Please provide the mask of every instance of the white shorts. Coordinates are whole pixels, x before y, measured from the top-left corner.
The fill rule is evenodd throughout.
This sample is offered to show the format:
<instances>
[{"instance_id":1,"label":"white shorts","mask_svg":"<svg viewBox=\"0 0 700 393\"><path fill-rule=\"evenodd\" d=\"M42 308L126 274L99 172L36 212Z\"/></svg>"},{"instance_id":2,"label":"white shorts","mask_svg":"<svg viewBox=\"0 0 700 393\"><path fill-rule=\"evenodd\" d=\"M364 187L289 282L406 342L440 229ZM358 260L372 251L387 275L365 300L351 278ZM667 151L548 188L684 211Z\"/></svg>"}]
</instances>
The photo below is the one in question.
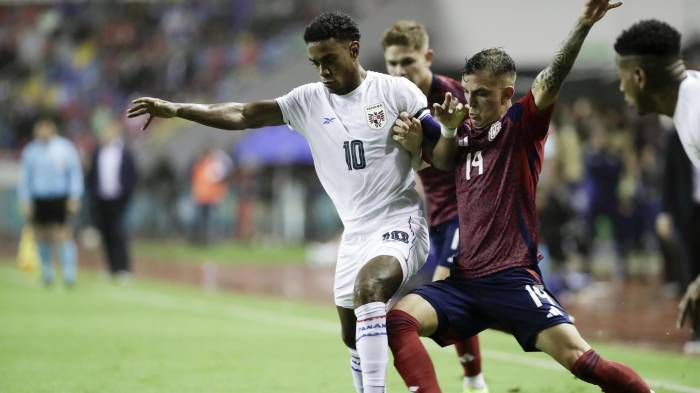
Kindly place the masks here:
<instances>
[{"instance_id":1,"label":"white shorts","mask_svg":"<svg viewBox=\"0 0 700 393\"><path fill-rule=\"evenodd\" d=\"M401 293L401 288L407 283L409 278L418 272L426 260L429 248L428 226L422 215L402 215L389 218L378 224L369 224L365 227L378 228L370 231L344 231L340 246L339 245L335 276L334 291L335 305L354 310L354 290L356 277L361 268L374 257L385 255L394 257L400 262L403 273L402 283L397 293ZM394 303L390 300L388 304Z\"/></svg>"}]
</instances>

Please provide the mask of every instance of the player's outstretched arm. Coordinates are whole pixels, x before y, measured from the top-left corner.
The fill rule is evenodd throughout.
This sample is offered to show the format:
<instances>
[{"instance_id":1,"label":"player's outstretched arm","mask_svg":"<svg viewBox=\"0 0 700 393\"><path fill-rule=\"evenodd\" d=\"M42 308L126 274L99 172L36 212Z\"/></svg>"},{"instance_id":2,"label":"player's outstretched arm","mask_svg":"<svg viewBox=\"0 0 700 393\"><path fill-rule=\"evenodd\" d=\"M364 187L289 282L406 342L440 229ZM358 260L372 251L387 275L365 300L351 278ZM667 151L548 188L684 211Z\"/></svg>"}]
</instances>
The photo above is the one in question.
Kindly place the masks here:
<instances>
[{"instance_id":1,"label":"player's outstretched arm","mask_svg":"<svg viewBox=\"0 0 700 393\"><path fill-rule=\"evenodd\" d=\"M211 127L230 130L238 130L283 124L283 116L278 103L274 100L260 101L248 103L228 103L208 104L174 103L156 98L144 97L132 100L132 105L127 112L127 117L132 118L147 115L148 117L142 129L146 129L154 117L169 118L178 117L196 122Z\"/></svg>"},{"instance_id":2,"label":"player's outstretched arm","mask_svg":"<svg viewBox=\"0 0 700 393\"><path fill-rule=\"evenodd\" d=\"M455 157L457 149L457 143L456 138L457 130L462 124L469 110L469 106L463 104L448 91L442 104L434 103L433 108L434 116L441 125L441 135L434 148L432 154L433 166L442 170L452 170L455 166Z\"/></svg>"},{"instance_id":3,"label":"player's outstretched arm","mask_svg":"<svg viewBox=\"0 0 700 393\"><path fill-rule=\"evenodd\" d=\"M622 5L621 1L610 2L610 0L587 0L582 13L568 37L555 54L551 64L538 74L532 86L532 91L536 106L541 110L545 109L555 102L558 96L562 84L572 68L585 39L592 26L606 14L610 10L618 7Z\"/></svg>"}]
</instances>

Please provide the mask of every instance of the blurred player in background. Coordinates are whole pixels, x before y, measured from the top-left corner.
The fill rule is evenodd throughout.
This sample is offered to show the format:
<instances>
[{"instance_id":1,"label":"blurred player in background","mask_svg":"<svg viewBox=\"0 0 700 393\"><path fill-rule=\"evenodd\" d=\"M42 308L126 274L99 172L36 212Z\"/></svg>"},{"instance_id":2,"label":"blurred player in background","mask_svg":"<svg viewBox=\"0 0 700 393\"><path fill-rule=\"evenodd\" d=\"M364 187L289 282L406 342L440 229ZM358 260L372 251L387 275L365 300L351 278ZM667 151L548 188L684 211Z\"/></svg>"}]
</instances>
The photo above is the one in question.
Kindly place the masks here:
<instances>
[{"instance_id":1,"label":"blurred player in background","mask_svg":"<svg viewBox=\"0 0 700 393\"><path fill-rule=\"evenodd\" d=\"M683 248L688 251L690 264L688 268L693 277L698 277L689 286L679 306L680 310L678 325L681 328L687 316L693 330L693 338L685 345L685 352L700 353L700 72L687 69L681 57L681 36L678 31L666 23L654 19L637 22L619 35L614 46L617 56L616 61L621 90L628 104L641 114L656 113L672 117L678 136L687 155L693 165L693 206L689 207L683 222L674 222L673 226L679 231L679 237Z\"/></svg>"},{"instance_id":2,"label":"blurred player in background","mask_svg":"<svg viewBox=\"0 0 700 393\"><path fill-rule=\"evenodd\" d=\"M306 84L277 99L247 103L225 103L208 105L173 103L154 98L138 98L128 112L129 118L148 114L147 126L153 117L179 117L217 128L236 130L286 124L304 135L309 143L319 179L332 200L345 227L338 255L336 270L334 297L341 323L343 341L351 351L351 368L356 390L363 393L384 392L388 357L386 322L387 302L425 262L429 245L427 225L420 207L420 198L416 191L411 156L391 138L391 129L400 112L407 112L437 127L426 107L426 98L416 86L406 79L367 71L359 63L360 33L355 22L347 15L334 12L321 14L307 26L304 35L310 61L319 73L321 82Z\"/></svg>"},{"instance_id":3,"label":"blurred player in background","mask_svg":"<svg viewBox=\"0 0 700 393\"><path fill-rule=\"evenodd\" d=\"M465 98L460 82L446 76L434 74L431 69L434 52L429 47L429 37L424 26L414 21L400 20L391 25L385 32L382 39L382 44L387 71L392 76L405 77L415 84L427 96L429 109L436 103L442 103L447 91L464 102ZM430 227L430 251L425 265L416 277L424 283L443 279L449 276L451 266L458 250L459 228L454 171L444 171L431 167L417 171L424 189L427 208L428 220ZM488 392L481 370L481 360L478 335L454 343L464 371L463 392ZM426 275L430 278L421 277Z\"/></svg>"},{"instance_id":4,"label":"blurred player in background","mask_svg":"<svg viewBox=\"0 0 700 393\"><path fill-rule=\"evenodd\" d=\"M604 392L648 393L651 389L631 368L601 358L580 335L569 316L544 286L538 269L537 226L535 195L551 114L562 84L571 69L585 39L592 26L610 10L622 5L604 0L588 0L580 17L550 65L537 76L525 97L513 104L516 69L513 60L501 49L486 49L467 59L462 77L462 83L469 106L462 105L448 93L442 105L435 105L435 115L442 124L442 132L433 152L433 165L445 169L455 168L460 230L460 253L449 278L422 286L400 300L388 317L390 343L398 370L411 390L423 393L440 392L433 365L418 335L429 336L442 345L450 344L462 337L469 337L489 327L497 326L512 333L525 351L544 351L582 380L600 386ZM412 121L407 129L416 127Z\"/></svg>"},{"instance_id":5,"label":"blurred player in background","mask_svg":"<svg viewBox=\"0 0 700 393\"><path fill-rule=\"evenodd\" d=\"M34 125L34 139L25 148L22 153L18 197L22 214L26 221L31 224L36 235L38 249L42 267L42 278L45 285L52 285L54 281L53 254L57 251L62 265L63 281L68 288L75 284L77 272L77 256L71 223L78 211L84 189L83 174L79 156L73 144L67 139L58 135L56 123L51 118L41 118Z\"/></svg>"}]
</instances>

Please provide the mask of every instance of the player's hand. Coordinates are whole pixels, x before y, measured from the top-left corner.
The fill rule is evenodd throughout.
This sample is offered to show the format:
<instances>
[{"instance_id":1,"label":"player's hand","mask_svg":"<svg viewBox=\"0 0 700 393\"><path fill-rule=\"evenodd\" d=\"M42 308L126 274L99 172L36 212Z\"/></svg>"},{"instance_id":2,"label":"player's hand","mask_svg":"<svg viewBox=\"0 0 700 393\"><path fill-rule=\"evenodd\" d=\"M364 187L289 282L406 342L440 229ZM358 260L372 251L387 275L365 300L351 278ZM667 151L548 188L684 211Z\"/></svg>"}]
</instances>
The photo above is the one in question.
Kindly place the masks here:
<instances>
[{"instance_id":1,"label":"player's hand","mask_svg":"<svg viewBox=\"0 0 700 393\"><path fill-rule=\"evenodd\" d=\"M610 0L587 0L584 9L582 17L584 21L592 25L604 17L607 12L612 9L620 7L623 4L622 1L618 1L610 2Z\"/></svg>"},{"instance_id":2,"label":"player's hand","mask_svg":"<svg viewBox=\"0 0 700 393\"><path fill-rule=\"evenodd\" d=\"M419 120L410 116L407 112L402 112L392 128L393 136L393 140L397 142L406 150L413 155L421 154L421 147L423 136L422 126Z\"/></svg>"},{"instance_id":3,"label":"player's hand","mask_svg":"<svg viewBox=\"0 0 700 393\"><path fill-rule=\"evenodd\" d=\"M175 117L177 113L177 107L175 103L155 98L147 97L141 97L132 101L132 106L127 111L127 117L132 118L146 114L148 117L146 122L142 128L143 131L148 127L154 117L169 118Z\"/></svg>"},{"instance_id":4,"label":"player's hand","mask_svg":"<svg viewBox=\"0 0 700 393\"><path fill-rule=\"evenodd\" d=\"M459 127L462 123L469 110L469 106L463 104L449 92L447 92L442 104L437 103L433 104L434 116L445 128L454 129Z\"/></svg>"},{"instance_id":5,"label":"player's hand","mask_svg":"<svg viewBox=\"0 0 700 393\"><path fill-rule=\"evenodd\" d=\"M696 326L700 321L694 320L700 317L700 276L698 276L688 287L684 296L679 304L679 312L677 322L677 328L682 328L686 320L688 320L691 327Z\"/></svg>"},{"instance_id":6,"label":"player's hand","mask_svg":"<svg viewBox=\"0 0 700 393\"><path fill-rule=\"evenodd\" d=\"M73 217L74 216L78 213L80 206L80 202L78 199L68 198L66 202L66 210L69 216Z\"/></svg>"}]
</instances>

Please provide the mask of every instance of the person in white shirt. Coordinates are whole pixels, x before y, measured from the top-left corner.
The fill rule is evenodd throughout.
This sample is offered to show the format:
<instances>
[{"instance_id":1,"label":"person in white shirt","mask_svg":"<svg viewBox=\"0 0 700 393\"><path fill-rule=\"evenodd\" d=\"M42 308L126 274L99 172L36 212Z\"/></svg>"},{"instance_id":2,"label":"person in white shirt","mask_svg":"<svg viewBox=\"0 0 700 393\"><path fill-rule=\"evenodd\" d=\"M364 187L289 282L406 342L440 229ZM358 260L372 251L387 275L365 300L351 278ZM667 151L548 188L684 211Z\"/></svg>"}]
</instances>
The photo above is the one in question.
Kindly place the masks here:
<instances>
[{"instance_id":1,"label":"person in white shirt","mask_svg":"<svg viewBox=\"0 0 700 393\"><path fill-rule=\"evenodd\" d=\"M694 167L695 178L699 178L700 170L700 72L686 69L680 52L681 35L676 29L661 21L651 19L637 22L619 35L614 46L617 56L616 61L621 90L628 104L641 114L656 113L672 117L684 150ZM678 328L688 319L694 331L694 339L688 343L700 353L700 271L700 261L696 260L692 262L699 277L689 286L679 306ZM686 242L696 242L700 239L689 239L686 232Z\"/></svg>"},{"instance_id":2,"label":"person in white shirt","mask_svg":"<svg viewBox=\"0 0 700 393\"><path fill-rule=\"evenodd\" d=\"M351 354L351 368L356 391L365 393L384 392L388 354L386 327L387 305L395 294L424 263L429 247L428 230L414 185L413 163L420 161L420 157L411 157L392 137L391 129L401 112L407 112L437 128L429 114L426 97L408 79L367 71L359 64L360 33L355 22L345 14L334 12L320 14L306 27L304 35L309 59L319 73L321 82L305 84L276 99L246 103L227 103L207 105L174 103L149 97L135 99L128 111L129 118L148 114L144 129L154 117L179 117L217 128L239 130L286 124L303 135L309 143L319 179L333 202L345 228L338 254L334 290L335 301L342 326L342 337Z\"/></svg>"}]
</instances>

